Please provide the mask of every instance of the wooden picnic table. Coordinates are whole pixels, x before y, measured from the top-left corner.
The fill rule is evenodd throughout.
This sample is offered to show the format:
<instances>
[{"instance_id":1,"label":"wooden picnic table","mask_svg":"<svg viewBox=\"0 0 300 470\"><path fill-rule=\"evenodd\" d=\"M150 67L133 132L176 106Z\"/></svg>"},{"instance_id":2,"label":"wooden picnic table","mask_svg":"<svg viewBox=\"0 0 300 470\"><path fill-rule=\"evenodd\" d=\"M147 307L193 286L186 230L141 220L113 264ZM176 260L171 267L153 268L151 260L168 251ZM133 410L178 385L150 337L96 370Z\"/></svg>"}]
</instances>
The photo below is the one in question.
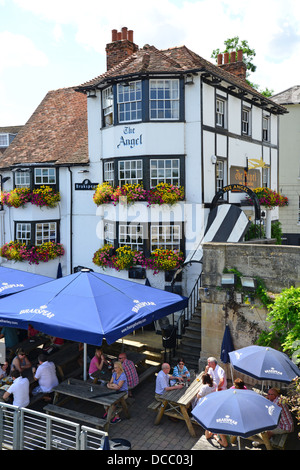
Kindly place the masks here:
<instances>
[{"instance_id":1,"label":"wooden picnic table","mask_svg":"<svg viewBox=\"0 0 300 470\"><path fill-rule=\"evenodd\" d=\"M113 412L113 406L120 402L123 410L126 417L129 418L129 413L125 398L124 397L128 394L125 392L117 392L109 389L103 385L97 385L76 379L68 379L57 386L53 389L54 395L53 405L60 405L68 399L74 398L83 400L107 407L109 406L106 420L103 426L107 432ZM64 395L66 398L59 402L60 395ZM69 410L70 414L72 418L72 410ZM75 416L78 416L77 411Z\"/></svg>"},{"instance_id":2,"label":"wooden picnic table","mask_svg":"<svg viewBox=\"0 0 300 470\"><path fill-rule=\"evenodd\" d=\"M164 414L171 417L184 420L185 421L190 434L192 437L196 437L195 431L188 412L188 408L190 407L192 401L195 397L200 388L202 372L196 375L194 372L191 372L190 384L191 385L187 386L182 387L184 388L167 391L159 399L162 403L157 414L155 421L155 425L159 424Z\"/></svg>"}]
</instances>

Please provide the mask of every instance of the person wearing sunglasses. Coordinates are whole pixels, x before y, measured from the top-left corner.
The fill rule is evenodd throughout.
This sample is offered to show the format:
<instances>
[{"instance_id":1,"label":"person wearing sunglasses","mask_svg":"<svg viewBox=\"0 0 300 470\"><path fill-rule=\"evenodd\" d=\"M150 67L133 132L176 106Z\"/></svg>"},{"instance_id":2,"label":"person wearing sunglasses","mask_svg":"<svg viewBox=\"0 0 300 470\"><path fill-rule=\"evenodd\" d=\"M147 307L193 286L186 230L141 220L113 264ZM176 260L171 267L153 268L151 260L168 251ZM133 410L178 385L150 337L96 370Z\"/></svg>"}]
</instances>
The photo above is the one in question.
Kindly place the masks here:
<instances>
[{"instance_id":1,"label":"person wearing sunglasses","mask_svg":"<svg viewBox=\"0 0 300 470\"><path fill-rule=\"evenodd\" d=\"M31 363L27 357L23 349L17 349L16 354L11 364L11 373L13 370L17 370L21 373L25 370L31 368Z\"/></svg>"}]
</instances>

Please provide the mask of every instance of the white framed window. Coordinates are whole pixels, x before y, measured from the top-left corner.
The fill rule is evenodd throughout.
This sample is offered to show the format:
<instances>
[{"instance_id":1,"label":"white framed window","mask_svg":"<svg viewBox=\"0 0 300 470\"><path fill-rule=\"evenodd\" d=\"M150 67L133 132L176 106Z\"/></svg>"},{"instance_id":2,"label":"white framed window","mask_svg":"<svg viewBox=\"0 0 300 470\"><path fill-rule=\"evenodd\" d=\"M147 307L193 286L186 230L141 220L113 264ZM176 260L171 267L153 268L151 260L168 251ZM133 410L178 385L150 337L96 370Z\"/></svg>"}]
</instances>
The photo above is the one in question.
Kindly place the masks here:
<instances>
[{"instance_id":1,"label":"white framed window","mask_svg":"<svg viewBox=\"0 0 300 470\"><path fill-rule=\"evenodd\" d=\"M220 127L225 127L225 116L226 104L225 100L218 98L216 100L216 125Z\"/></svg>"},{"instance_id":2,"label":"white framed window","mask_svg":"<svg viewBox=\"0 0 300 470\"><path fill-rule=\"evenodd\" d=\"M262 168L262 187L270 188L270 167L266 166Z\"/></svg>"},{"instance_id":3,"label":"white framed window","mask_svg":"<svg viewBox=\"0 0 300 470\"><path fill-rule=\"evenodd\" d=\"M150 159L150 186L153 187L157 186L160 183L166 183L171 184L175 186L180 186L180 159Z\"/></svg>"},{"instance_id":4,"label":"white framed window","mask_svg":"<svg viewBox=\"0 0 300 470\"><path fill-rule=\"evenodd\" d=\"M142 119L142 90L141 81L135 81L128 84L118 84L118 99L117 97L118 104L119 122L123 122L138 121Z\"/></svg>"},{"instance_id":5,"label":"white framed window","mask_svg":"<svg viewBox=\"0 0 300 470\"><path fill-rule=\"evenodd\" d=\"M121 186L125 184L137 184L142 182L143 178L143 164L142 160L127 160L123 161L118 161L118 175L119 185Z\"/></svg>"},{"instance_id":6,"label":"white framed window","mask_svg":"<svg viewBox=\"0 0 300 470\"><path fill-rule=\"evenodd\" d=\"M125 245L130 246L131 250L143 251L143 226L140 224L135 224L129 223L131 224L119 224L119 246L123 246Z\"/></svg>"},{"instance_id":7,"label":"white framed window","mask_svg":"<svg viewBox=\"0 0 300 470\"><path fill-rule=\"evenodd\" d=\"M17 171L15 172L14 173L14 183L16 188L30 188L31 184L30 171Z\"/></svg>"},{"instance_id":8,"label":"white framed window","mask_svg":"<svg viewBox=\"0 0 300 470\"><path fill-rule=\"evenodd\" d=\"M270 120L269 116L263 116L263 133L262 131L263 136L263 140L265 141L269 141L270 139Z\"/></svg>"},{"instance_id":9,"label":"white framed window","mask_svg":"<svg viewBox=\"0 0 300 470\"><path fill-rule=\"evenodd\" d=\"M104 123L104 128L113 124L113 90L112 86L109 87L102 91L102 104Z\"/></svg>"},{"instance_id":10,"label":"white framed window","mask_svg":"<svg viewBox=\"0 0 300 470\"><path fill-rule=\"evenodd\" d=\"M104 240L105 244L114 244L115 236L115 223L111 222L105 222L104 225Z\"/></svg>"},{"instance_id":11,"label":"white framed window","mask_svg":"<svg viewBox=\"0 0 300 470\"><path fill-rule=\"evenodd\" d=\"M225 170L224 172L225 165L223 160L217 160L216 165L216 190L217 192L221 190L225 185L225 180L224 182L225 176Z\"/></svg>"},{"instance_id":12,"label":"white framed window","mask_svg":"<svg viewBox=\"0 0 300 470\"><path fill-rule=\"evenodd\" d=\"M179 120L179 79L162 79L160 80L150 80L150 120Z\"/></svg>"},{"instance_id":13,"label":"white framed window","mask_svg":"<svg viewBox=\"0 0 300 470\"><path fill-rule=\"evenodd\" d=\"M0 135L0 147L6 147L4 148L8 147L9 143L8 134L4 133L3 133L1 134Z\"/></svg>"},{"instance_id":14,"label":"white framed window","mask_svg":"<svg viewBox=\"0 0 300 470\"><path fill-rule=\"evenodd\" d=\"M47 242L56 242L57 238L57 226L56 222L43 222L39 223L36 223L35 230L35 245L40 245Z\"/></svg>"},{"instance_id":15,"label":"white framed window","mask_svg":"<svg viewBox=\"0 0 300 470\"><path fill-rule=\"evenodd\" d=\"M245 135L250 135L250 115L251 117L250 109L246 108L243 108L242 111L242 134Z\"/></svg>"},{"instance_id":16,"label":"white framed window","mask_svg":"<svg viewBox=\"0 0 300 470\"><path fill-rule=\"evenodd\" d=\"M26 245L30 244L31 240L31 224L29 223L25 223L21 222L16 224L16 241L23 243L27 244Z\"/></svg>"},{"instance_id":17,"label":"white framed window","mask_svg":"<svg viewBox=\"0 0 300 470\"><path fill-rule=\"evenodd\" d=\"M176 250L180 250L181 228L180 224L168 225L158 225L152 224L150 228L150 241L151 245L150 249L152 251L158 248L165 249Z\"/></svg>"},{"instance_id":18,"label":"white framed window","mask_svg":"<svg viewBox=\"0 0 300 470\"><path fill-rule=\"evenodd\" d=\"M56 169L54 168L34 168L34 184L37 185L47 185L52 184L50 185L56 184Z\"/></svg>"},{"instance_id":19,"label":"white framed window","mask_svg":"<svg viewBox=\"0 0 300 470\"><path fill-rule=\"evenodd\" d=\"M114 184L114 161L110 161L108 162L104 162L104 181L107 182L113 186Z\"/></svg>"}]
</instances>

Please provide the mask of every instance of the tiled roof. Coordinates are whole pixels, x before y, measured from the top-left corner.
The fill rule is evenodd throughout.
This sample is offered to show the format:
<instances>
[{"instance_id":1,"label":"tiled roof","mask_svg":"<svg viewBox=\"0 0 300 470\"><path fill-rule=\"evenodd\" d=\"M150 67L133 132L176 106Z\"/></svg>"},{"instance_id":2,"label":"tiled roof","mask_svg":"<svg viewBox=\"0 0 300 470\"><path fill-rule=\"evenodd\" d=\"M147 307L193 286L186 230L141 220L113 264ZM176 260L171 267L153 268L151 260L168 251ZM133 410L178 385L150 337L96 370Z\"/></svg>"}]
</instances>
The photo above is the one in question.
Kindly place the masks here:
<instances>
[{"instance_id":1,"label":"tiled roof","mask_svg":"<svg viewBox=\"0 0 300 470\"><path fill-rule=\"evenodd\" d=\"M88 142L87 119L87 108L86 97L80 93L76 92L74 88L64 88L53 91L49 91L45 97L25 125L20 131L11 144L5 151L0 159L0 168L8 168L13 165L21 164L40 163L51 163L59 165L68 164L84 164L88 163Z\"/></svg>"},{"instance_id":2,"label":"tiled roof","mask_svg":"<svg viewBox=\"0 0 300 470\"><path fill-rule=\"evenodd\" d=\"M277 94L272 96L272 100L273 100L277 103L282 105L299 104L300 102L300 86L294 86Z\"/></svg>"},{"instance_id":3,"label":"tiled roof","mask_svg":"<svg viewBox=\"0 0 300 470\"><path fill-rule=\"evenodd\" d=\"M213 75L235 86L239 89L247 92L258 99L262 99L267 103L276 107L278 111L285 112L285 109L270 99L263 96L243 79L225 70L220 66L215 65L200 56L189 49L185 46L176 47L163 50L159 50L153 46L146 45L114 67L102 74L84 83L78 87L79 92L89 88L106 85L107 81L130 76L146 74L177 73L184 73L202 71Z\"/></svg>"}]
</instances>

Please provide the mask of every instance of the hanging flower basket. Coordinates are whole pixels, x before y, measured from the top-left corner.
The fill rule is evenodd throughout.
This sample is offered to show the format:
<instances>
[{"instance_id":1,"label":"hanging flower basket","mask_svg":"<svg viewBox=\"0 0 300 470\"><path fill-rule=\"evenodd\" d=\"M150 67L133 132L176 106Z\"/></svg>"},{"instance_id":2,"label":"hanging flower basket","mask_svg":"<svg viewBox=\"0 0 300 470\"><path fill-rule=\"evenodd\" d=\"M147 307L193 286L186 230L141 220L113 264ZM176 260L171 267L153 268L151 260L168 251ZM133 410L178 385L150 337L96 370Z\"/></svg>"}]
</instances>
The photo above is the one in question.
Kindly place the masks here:
<instances>
[{"instance_id":1,"label":"hanging flower basket","mask_svg":"<svg viewBox=\"0 0 300 470\"><path fill-rule=\"evenodd\" d=\"M256 188L252 190L257 196L261 206L262 205L263 205L270 208L279 207L283 207L288 205L288 198L268 188Z\"/></svg>"},{"instance_id":2,"label":"hanging flower basket","mask_svg":"<svg viewBox=\"0 0 300 470\"><path fill-rule=\"evenodd\" d=\"M12 241L5 244L0 248L0 256L5 258L9 260L20 261L27 261L31 264L39 264L39 262L47 262L50 260L63 256L65 252L63 247L60 243L48 242L40 245L34 246L27 245L23 243L16 241Z\"/></svg>"},{"instance_id":3,"label":"hanging flower basket","mask_svg":"<svg viewBox=\"0 0 300 470\"><path fill-rule=\"evenodd\" d=\"M9 207L13 207L17 208L23 206L28 203L42 207L42 206L46 206L50 208L54 208L60 200L60 193L54 191L52 187L46 186L41 186L41 187L32 191L28 188L16 188L9 192L1 192L1 203Z\"/></svg>"}]
</instances>

